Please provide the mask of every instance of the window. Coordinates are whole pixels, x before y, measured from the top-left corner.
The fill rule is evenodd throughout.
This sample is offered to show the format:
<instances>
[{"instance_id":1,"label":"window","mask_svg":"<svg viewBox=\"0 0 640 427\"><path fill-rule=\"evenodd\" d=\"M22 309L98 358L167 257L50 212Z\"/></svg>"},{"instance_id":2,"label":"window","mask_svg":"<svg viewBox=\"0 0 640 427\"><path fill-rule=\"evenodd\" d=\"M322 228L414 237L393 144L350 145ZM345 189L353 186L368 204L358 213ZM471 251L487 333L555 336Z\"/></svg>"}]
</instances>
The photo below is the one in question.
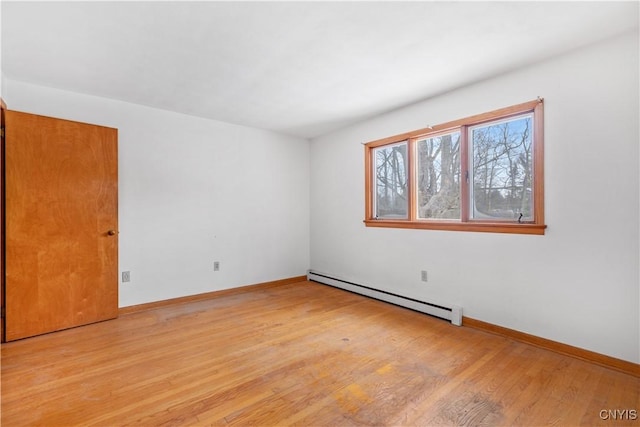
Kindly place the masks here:
<instances>
[{"instance_id":1,"label":"window","mask_svg":"<svg viewBox=\"0 0 640 427\"><path fill-rule=\"evenodd\" d=\"M388 145L374 149L374 154L376 167L375 178L376 185L375 196L375 210L377 218L397 218L408 219L408 179L407 156L407 143L403 142L396 144Z\"/></svg>"},{"instance_id":2,"label":"window","mask_svg":"<svg viewBox=\"0 0 640 427\"><path fill-rule=\"evenodd\" d=\"M427 137L417 141L417 172L418 210L417 215L419 219L459 219L461 211L460 206L460 178L461 174L460 161L460 131Z\"/></svg>"},{"instance_id":3,"label":"window","mask_svg":"<svg viewBox=\"0 0 640 427\"><path fill-rule=\"evenodd\" d=\"M534 234L544 234L543 171L543 100L533 101L376 141L365 144L365 199L366 203L365 222L366 226Z\"/></svg>"}]
</instances>

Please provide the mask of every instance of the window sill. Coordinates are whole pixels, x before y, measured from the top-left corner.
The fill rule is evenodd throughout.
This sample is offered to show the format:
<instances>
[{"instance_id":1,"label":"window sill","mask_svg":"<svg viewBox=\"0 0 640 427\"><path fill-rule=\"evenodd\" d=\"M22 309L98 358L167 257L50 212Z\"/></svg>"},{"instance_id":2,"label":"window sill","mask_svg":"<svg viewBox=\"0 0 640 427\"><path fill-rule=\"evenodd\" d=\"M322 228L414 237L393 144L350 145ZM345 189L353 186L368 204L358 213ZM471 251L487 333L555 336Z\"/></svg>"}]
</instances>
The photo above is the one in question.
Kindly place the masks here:
<instances>
[{"instance_id":1,"label":"window sill","mask_svg":"<svg viewBox=\"0 0 640 427\"><path fill-rule=\"evenodd\" d=\"M421 229L451 231L484 232L498 233L519 234L541 235L545 234L546 225L534 224L498 223L474 222L444 221L440 222L428 221L387 220L364 220L365 226L370 227L399 228L412 229Z\"/></svg>"}]
</instances>

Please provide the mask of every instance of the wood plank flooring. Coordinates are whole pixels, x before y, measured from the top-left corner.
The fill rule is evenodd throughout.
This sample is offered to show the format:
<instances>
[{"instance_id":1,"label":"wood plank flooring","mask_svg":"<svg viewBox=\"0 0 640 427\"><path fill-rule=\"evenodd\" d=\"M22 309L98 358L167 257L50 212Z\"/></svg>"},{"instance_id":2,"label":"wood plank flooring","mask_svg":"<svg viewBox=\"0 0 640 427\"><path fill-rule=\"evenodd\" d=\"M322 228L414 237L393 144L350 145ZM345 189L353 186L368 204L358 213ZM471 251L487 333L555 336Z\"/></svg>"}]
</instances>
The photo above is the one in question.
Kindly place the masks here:
<instances>
[{"instance_id":1,"label":"wood plank flooring","mask_svg":"<svg viewBox=\"0 0 640 427\"><path fill-rule=\"evenodd\" d=\"M609 426L640 425L632 411L640 412L640 382L639 378L481 331L455 326L439 319L320 284L302 282L125 315L113 320L1 345L2 426L207 426L211 425L316 426L404 426L597 425ZM628 411L615 419L601 410Z\"/></svg>"}]
</instances>

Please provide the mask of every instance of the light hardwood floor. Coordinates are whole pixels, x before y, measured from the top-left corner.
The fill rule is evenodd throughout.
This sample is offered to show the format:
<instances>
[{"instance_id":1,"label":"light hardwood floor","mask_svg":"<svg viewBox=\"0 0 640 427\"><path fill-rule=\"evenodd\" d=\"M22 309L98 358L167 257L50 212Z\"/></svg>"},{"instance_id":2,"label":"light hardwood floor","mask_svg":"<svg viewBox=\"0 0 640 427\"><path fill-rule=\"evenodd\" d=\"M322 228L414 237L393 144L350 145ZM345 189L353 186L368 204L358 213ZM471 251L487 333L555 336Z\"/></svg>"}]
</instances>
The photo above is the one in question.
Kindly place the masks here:
<instances>
[{"instance_id":1,"label":"light hardwood floor","mask_svg":"<svg viewBox=\"0 0 640 427\"><path fill-rule=\"evenodd\" d=\"M600 410L640 410L640 379L632 376L495 335L451 324L419 313L315 283L305 282L255 290L249 292L125 315L113 320L2 345L2 426L245 425L285 426L403 425L523 425L605 425L639 425L639 420L602 420Z\"/></svg>"}]
</instances>

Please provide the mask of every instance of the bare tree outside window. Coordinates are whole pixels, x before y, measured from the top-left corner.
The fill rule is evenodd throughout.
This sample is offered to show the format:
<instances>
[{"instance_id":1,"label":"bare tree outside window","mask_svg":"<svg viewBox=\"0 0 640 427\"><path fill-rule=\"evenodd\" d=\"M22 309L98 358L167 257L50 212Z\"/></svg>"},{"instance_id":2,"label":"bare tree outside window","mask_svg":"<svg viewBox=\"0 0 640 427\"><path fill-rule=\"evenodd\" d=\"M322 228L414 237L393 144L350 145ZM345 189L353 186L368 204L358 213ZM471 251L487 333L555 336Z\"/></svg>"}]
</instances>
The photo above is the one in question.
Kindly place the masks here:
<instances>
[{"instance_id":1,"label":"bare tree outside window","mask_svg":"<svg viewBox=\"0 0 640 427\"><path fill-rule=\"evenodd\" d=\"M407 142L379 148L374 151L375 163L376 199L376 217L381 218L407 218L408 213L407 174Z\"/></svg>"},{"instance_id":2,"label":"bare tree outside window","mask_svg":"<svg viewBox=\"0 0 640 427\"><path fill-rule=\"evenodd\" d=\"M470 129L470 137L473 154L473 164L472 209L469 215L475 219L518 219L529 222L532 218L532 173L533 169L532 152L532 117L529 115L512 120L492 123L475 127Z\"/></svg>"},{"instance_id":3,"label":"bare tree outside window","mask_svg":"<svg viewBox=\"0 0 640 427\"><path fill-rule=\"evenodd\" d=\"M443 135L436 136L421 140L417 142L418 198L418 217L426 219L460 219L460 133L456 132Z\"/></svg>"}]
</instances>

